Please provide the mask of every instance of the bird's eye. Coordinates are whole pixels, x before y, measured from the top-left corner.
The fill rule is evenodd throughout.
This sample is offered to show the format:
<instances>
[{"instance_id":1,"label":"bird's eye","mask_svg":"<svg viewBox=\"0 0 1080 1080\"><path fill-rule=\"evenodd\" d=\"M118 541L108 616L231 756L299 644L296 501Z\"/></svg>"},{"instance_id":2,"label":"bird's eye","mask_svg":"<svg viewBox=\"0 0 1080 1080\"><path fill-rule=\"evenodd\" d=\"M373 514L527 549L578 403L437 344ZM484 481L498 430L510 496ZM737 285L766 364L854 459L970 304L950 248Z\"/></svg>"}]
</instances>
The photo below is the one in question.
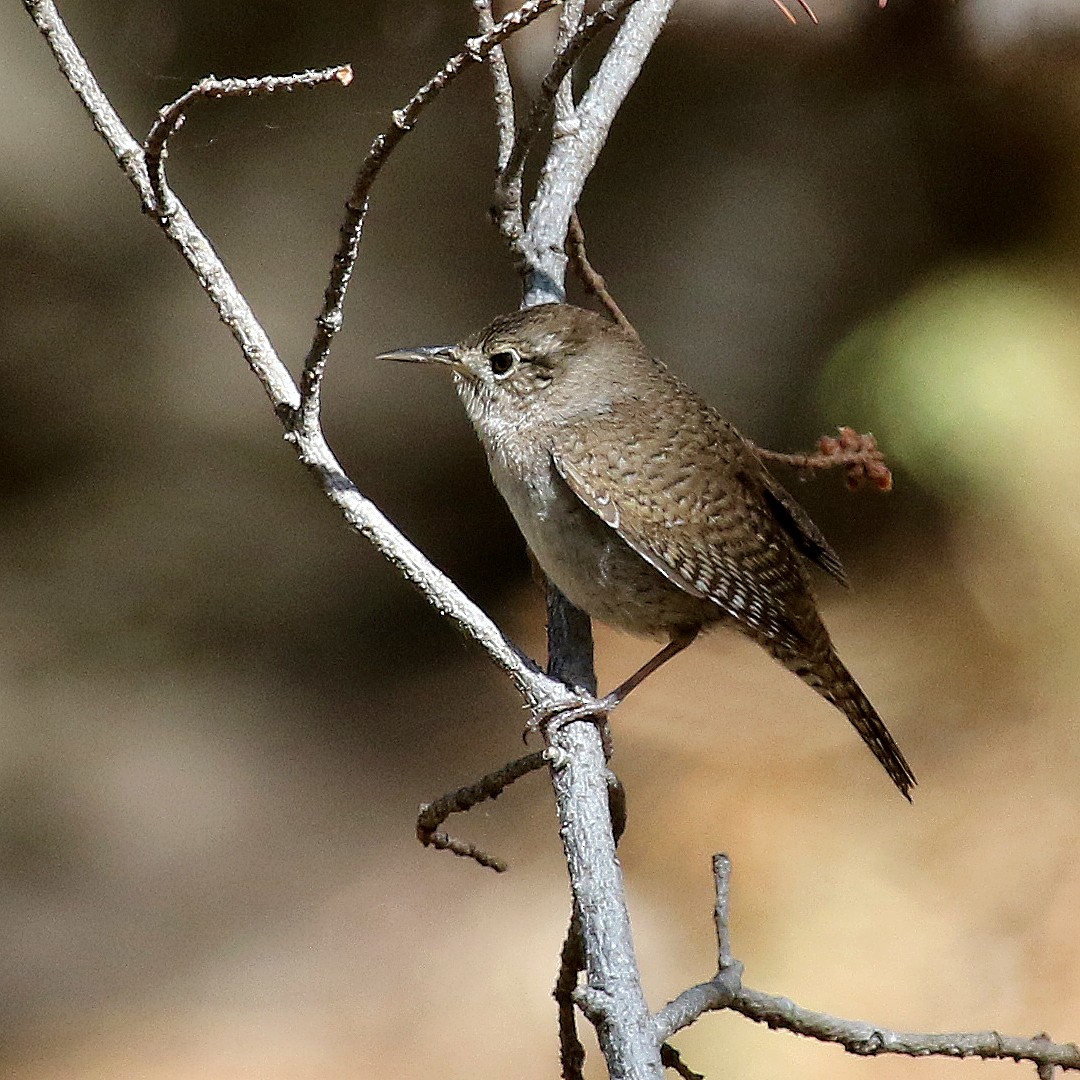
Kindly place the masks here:
<instances>
[{"instance_id":1,"label":"bird's eye","mask_svg":"<svg viewBox=\"0 0 1080 1080\"><path fill-rule=\"evenodd\" d=\"M497 377L502 377L508 374L518 361L519 357L516 351L510 349L506 350L501 350L492 354L489 359L490 368L493 374Z\"/></svg>"}]
</instances>

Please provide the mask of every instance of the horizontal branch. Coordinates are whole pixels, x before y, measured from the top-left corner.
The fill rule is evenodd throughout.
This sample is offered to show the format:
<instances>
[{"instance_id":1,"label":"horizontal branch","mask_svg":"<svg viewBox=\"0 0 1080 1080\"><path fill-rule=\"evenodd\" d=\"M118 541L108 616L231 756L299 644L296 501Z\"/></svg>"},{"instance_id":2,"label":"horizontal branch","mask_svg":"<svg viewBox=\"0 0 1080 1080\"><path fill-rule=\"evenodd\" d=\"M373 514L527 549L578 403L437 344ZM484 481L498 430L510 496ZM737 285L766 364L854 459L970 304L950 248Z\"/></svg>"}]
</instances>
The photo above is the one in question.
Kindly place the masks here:
<instances>
[{"instance_id":1,"label":"horizontal branch","mask_svg":"<svg viewBox=\"0 0 1080 1080\"><path fill-rule=\"evenodd\" d=\"M1007 1037L995 1031L970 1033L922 1033L900 1032L858 1020L847 1019L799 1006L788 998L750 989L741 984L742 967L731 952L729 912L730 860L723 854L714 856L715 922L718 950L718 973L712 980L687 989L654 1016L659 1040L664 1041L709 1011L731 1010L773 1029L780 1029L843 1047L848 1052L862 1057L892 1054L916 1057L940 1056L957 1058L1008 1059L1047 1068L1080 1069L1080 1047L1073 1043L1055 1044L1044 1035L1028 1038Z\"/></svg>"},{"instance_id":2,"label":"horizontal branch","mask_svg":"<svg viewBox=\"0 0 1080 1080\"><path fill-rule=\"evenodd\" d=\"M917 1057L940 1056L957 1058L1008 1059L1068 1069L1080 1069L1080 1048L1074 1043L1056 1044L1043 1038L1019 1038L1002 1035L995 1031L971 1033L916 1033L895 1031L865 1022L845 1019L802 1007L786 998L744 988L737 991L727 1007L753 1020L819 1040L838 1044L850 1053L862 1056L893 1054Z\"/></svg>"},{"instance_id":3,"label":"horizontal branch","mask_svg":"<svg viewBox=\"0 0 1080 1080\"><path fill-rule=\"evenodd\" d=\"M165 205L167 190L163 162L167 154L167 142L185 123L188 108L195 103L233 97L247 97L267 95L279 90L289 91L301 87L313 87L332 81L348 86L354 77L351 65L340 65L318 70L309 70L295 74L262 76L245 79L205 76L177 99L161 109L143 144L146 166L154 192L157 213L166 214L169 208Z\"/></svg>"}]
</instances>

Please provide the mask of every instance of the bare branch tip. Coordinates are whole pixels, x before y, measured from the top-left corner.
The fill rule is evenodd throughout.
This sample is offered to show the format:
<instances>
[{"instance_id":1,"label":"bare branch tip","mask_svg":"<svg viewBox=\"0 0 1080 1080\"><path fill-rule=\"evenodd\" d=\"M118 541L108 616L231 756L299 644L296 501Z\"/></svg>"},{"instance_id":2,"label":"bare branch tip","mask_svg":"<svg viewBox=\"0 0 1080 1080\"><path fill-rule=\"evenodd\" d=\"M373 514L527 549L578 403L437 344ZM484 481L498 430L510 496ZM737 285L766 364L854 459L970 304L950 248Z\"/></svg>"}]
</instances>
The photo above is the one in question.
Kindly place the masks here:
<instances>
[{"instance_id":1,"label":"bare branch tip","mask_svg":"<svg viewBox=\"0 0 1080 1080\"><path fill-rule=\"evenodd\" d=\"M459 857L470 859L482 867L491 869L497 873L504 873L509 869L508 864L503 860L486 852L475 844L460 840L442 832L422 832L418 827L417 834L423 846L447 851Z\"/></svg>"}]
</instances>

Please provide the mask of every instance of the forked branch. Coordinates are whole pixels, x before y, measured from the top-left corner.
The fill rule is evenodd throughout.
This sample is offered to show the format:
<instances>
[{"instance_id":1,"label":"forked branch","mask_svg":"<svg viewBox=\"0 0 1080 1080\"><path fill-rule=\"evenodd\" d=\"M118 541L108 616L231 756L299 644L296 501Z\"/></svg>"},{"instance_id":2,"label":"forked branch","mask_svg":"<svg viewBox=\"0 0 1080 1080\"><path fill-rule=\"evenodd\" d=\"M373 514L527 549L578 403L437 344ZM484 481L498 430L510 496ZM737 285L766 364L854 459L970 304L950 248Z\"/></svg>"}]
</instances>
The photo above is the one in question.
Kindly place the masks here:
<instances>
[{"instance_id":1,"label":"forked branch","mask_svg":"<svg viewBox=\"0 0 1080 1080\"><path fill-rule=\"evenodd\" d=\"M921 1033L899 1032L865 1022L845 1019L801 1007L788 999L748 988L742 985L742 965L734 958L729 931L731 863L725 854L714 855L715 921L718 958L717 974L708 981L683 992L656 1015L657 1038L665 1040L700 1017L705 1012L729 1009L768 1026L841 1046L845 1051L860 1056L893 1054L916 1057L938 1056L958 1058L1007 1059L1031 1063L1043 1069L1056 1067L1080 1071L1080 1047L1073 1043L1054 1044L1044 1034L1029 1039L1004 1036L997 1032L957 1033Z\"/></svg>"},{"instance_id":2,"label":"forked branch","mask_svg":"<svg viewBox=\"0 0 1080 1080\"><path fill-rule=\"evenodd\" d=\"M416 829L421 844L471 859L480 865L501 873L508 869L506 862L487 853L475 845L450 836L438 829L451 814L466 812L482 802L495 799L509 786L529 773L543 768L547 763L547 752L537 751L509 763L472 784L464 786L430 803L423 804L420 809Z\"/></svg>"},{"instance_id":3,"label":"forked branch","mask_svg":"<svg viewBox=\"0 0 1080 1080\"><path fill-rule=\"evenodd\" d=\"M461 590L400 534L350 480L327 445L319 419L319 390L330 346L342 322L344 297L354 268L372 185L390 154L415 124L422 111L458 74L493 54L505 39L559 1L530 0L496 23L480 2L481 31L393 116L390 125L371 145L354 184L320 315L299 388L208 240L169 187L162 164L169 136L179 128L189 106L200 100L348 78L344 67L269 79L204 81L163 111L143 146L129 133L98 84L50 0L23 0L24 6L47 41L62 71L147 208L196 274L266 392L297 453L350 524L365 536L447 617L483 646L537 713L577 701L567 685L595 692L588 619L552 591L549 625L552 678L542 673ZM836 1044L855 1054L1007 1058L1034 1063L1042 1070L1080 1068L1077 1046L984 1033L946 1035L902 1033L801 1008L786 999L745 988L731 946L728 919L729 862L720 855L715 862L718 965L715 977L686 991L655 1015L648 1011L640 986L615 843L626 817L622 791L610 778L599 734L589 723L577 722L552 735L550 751L520 759L500 772L425 809L416 828L423 841L494 866L498 860L438 830L448 814L497 795L508 783L547 762L551 768L574 896L574 914L558 988L565 1069L581 1073L572 1009L579 1008L595 1023L612 1077L659 1077L665 1064L691 1076L665 1040L709 1010L730 1009L757 1021ZM509 143L512 100L498 103L503 187L519 170L525 154L557 99L558 128L526 223L507 215L504 225L526 267L529 302L562 298L567 224L616 113L660 30L673 0L606 0L594 15L570 19L562 48L544 86L541 103ZM622 18L622 23L595 76L578 103L563 83L578 54L604 25ZM789 464L815 469L817 457L840 461L850 474L883 486L870 446L845 446L843 433L837 443Z\"/></svg>"},{"instance_id":4,"label":"forked branch","mask_svg":"<svg viewBox=\"0 0 1080 1080\"><path fill-rule=\"evenodd\" d=\"M514 33L519 31L558 4L561 0L527 0L521 7L511 12L485 32L467 42L465 48L453 57L399 109L392 112L392 124L375 138L359 170L346 205L346 215L340 228L338 248L334 256L321 312L316 320L316 330L305 362L301 385L302 401L299 422L304 431L313 432L318 428L320 386L333 339L344 322L344 300L357 259L371 189L385 162L406 134L412 130L423 111L449 83L469 67L482 63L493 50Z\"/></svg>"},{"instance_id":5,"label":"forked branch","mask_svg":"<svg viewBox=\"0 0 1080 1080\"><path fill-rule=\"evenodd\" d=\"M169 213L155 220L191 267L258 378L303 463L313 472L325 493L353 528L365 536L441 613L479 643L512 680L531 708L550 708L575 699L560 681L545 676L503 633L496 623L396 529L374 504L362 494L341 467L317 424L310 426L318 408L305 410L303 425L298 423L301 393L256 316L209 240L197 227L179 198L165 187ZM49 45L59 66L130 182L135 186L144 209L154 213L158 204L140 143L131 135L102 90L62 20L53 0L22 0L27 11ZM485 55L494 45L536 17L557 0L535 0L503 19L490 34L474 38L464 52L468 58ZM403 132L394 122L363 172L367 186ZM440 90L473 60L463 59L445 66L430 83ZM414 95L406 109L410 125L436 91ZM338 297L351 274L352 260L346 259L347 272L338 274L331 288Z\"/></svg>"}]
</instances>

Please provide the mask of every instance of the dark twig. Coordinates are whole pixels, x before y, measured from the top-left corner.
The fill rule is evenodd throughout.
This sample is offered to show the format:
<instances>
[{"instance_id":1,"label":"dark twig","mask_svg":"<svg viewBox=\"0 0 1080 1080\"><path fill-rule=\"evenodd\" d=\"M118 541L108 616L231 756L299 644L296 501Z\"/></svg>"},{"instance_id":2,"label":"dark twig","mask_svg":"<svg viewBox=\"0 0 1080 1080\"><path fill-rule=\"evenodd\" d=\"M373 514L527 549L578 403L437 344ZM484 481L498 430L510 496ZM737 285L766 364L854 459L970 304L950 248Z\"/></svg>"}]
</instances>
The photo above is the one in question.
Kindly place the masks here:
<instances>
[{"instance_id":1,"label":"dark twig","mask_svg":"<svg viewBox=\"0 0 1080 1080\"><path fill-rule=\"evenodd\" d=\"M845 469L845 478L848 488L855 491L866 482L883 492L891 491L894 479L873 434L861 434L846 426L838 429L839 437L823 436L818 440L818 452L814 454L783 453L754 445L754 449L762 460L804 470L815 471L838 467Z\"/></svg>"},{"instance_id":2,"label":"dark twig","mask_svg":"<svg viewBox=\"0 0 1080 1080\"><path fill-rule=\"evenodd\" d=\"M244 79L206 76L173 102L160 110L143 144L146 166L156 201L155 212L161 216L169 213L169 192L165 177L164 160L167 156L167 142L184 124L189 108L196 103L232 97L247 97L268 95L278 90L290 91L298 87L311 87L336 80L343 86L348 86L353 80L353 69L349 64L318 70L309 70L291 75L267 76Z\"/></svg>"},{"instance_id":3,"label":"dark twig","mask_svg":"<svg viewBox=\"0 0 1080 1080\"><path fill-rule=\"evenodd\" d=\"M619 843L625 830L627 822L627 806L625 788L615 773L609 769L607 773L607 782L609 809L612 833L616 846Z\"/></svg>"},{"instance_id":4,"label":"dark twig","mask_svg":"<svg viewBox=\"0 0 1080 1080\"><path fill-rule=\"evenodd\" d=\"M375 138L359 171L346 204L346 215L339 231L339 245L334 257L321 311L316 320L316 330L305 361L301 381L301 405L297 422L299 429L309 433L318 427L321 382L333 339L343 324L345 296L357 258L372 185L386 161L401 140L415 125L422 111L465 69L483 62L490 53L506 39L558 4L561 0L528 0L521 7L509 13L487 32L467 41L465 49L453 57L399 109L392 112L392 124Z\"/></svg>"},{"instance_id":5,"label":"dark twig","mask_svg":"<svg viewBox=\"0 0 1080 1080\"><path fill-rule=\"evenodd\" d=\"M636 330L620 308L606 287L605 280L594 268L587 257L584 232L576 208L571 214L567 238L567 250L572 268L586 290L602 304L613 321L636 336Z\"/></svg>"},{"instance_id":6,"label":"dark twig","mask_svg":"<svg viewBox=\"0 0 1080 1080\"><path fill-rule=\"evenodd\" d=\"M577 988L579 976L584 967L584 961L580 929L576 916L572 916L561 952L559 970L553 994L558 1006L558 1024L562 1080L582 1080L585 1060L585 1051L577 1032L574 994Z\"/></svg>"},{"instance_id":7,"label":"dark twig","mask_svg":"<svg viewBox=\"0 0 1080 1080\"><path fill-rule=\"evenodd\" d=\"M453 813L465 812L484 801L496 799L506 788L522 777L543 767L548 760L545 751L538 751L511 762L474 783L460 788L432 802L421 805L416 826L417 837L422 845L449 851L456 855L472 859L481 865L502 873L509 868L504 861L488 854L475 845L452 837L436 830Z\"/></svg>"},{"instance_id":8,"label":"dark twig","mask_svg":"<svg viewBox=\"0 0 1080 1080\"><path fill-rule=\"evenodd\" d=\"M683 1061L678 1051L666 1041L661 1047L661 1061L665 1068L673 1070L683 1080L705 1080L704 1075L696 1072L689 1068Z\"/></svg>"}]
</instances>

